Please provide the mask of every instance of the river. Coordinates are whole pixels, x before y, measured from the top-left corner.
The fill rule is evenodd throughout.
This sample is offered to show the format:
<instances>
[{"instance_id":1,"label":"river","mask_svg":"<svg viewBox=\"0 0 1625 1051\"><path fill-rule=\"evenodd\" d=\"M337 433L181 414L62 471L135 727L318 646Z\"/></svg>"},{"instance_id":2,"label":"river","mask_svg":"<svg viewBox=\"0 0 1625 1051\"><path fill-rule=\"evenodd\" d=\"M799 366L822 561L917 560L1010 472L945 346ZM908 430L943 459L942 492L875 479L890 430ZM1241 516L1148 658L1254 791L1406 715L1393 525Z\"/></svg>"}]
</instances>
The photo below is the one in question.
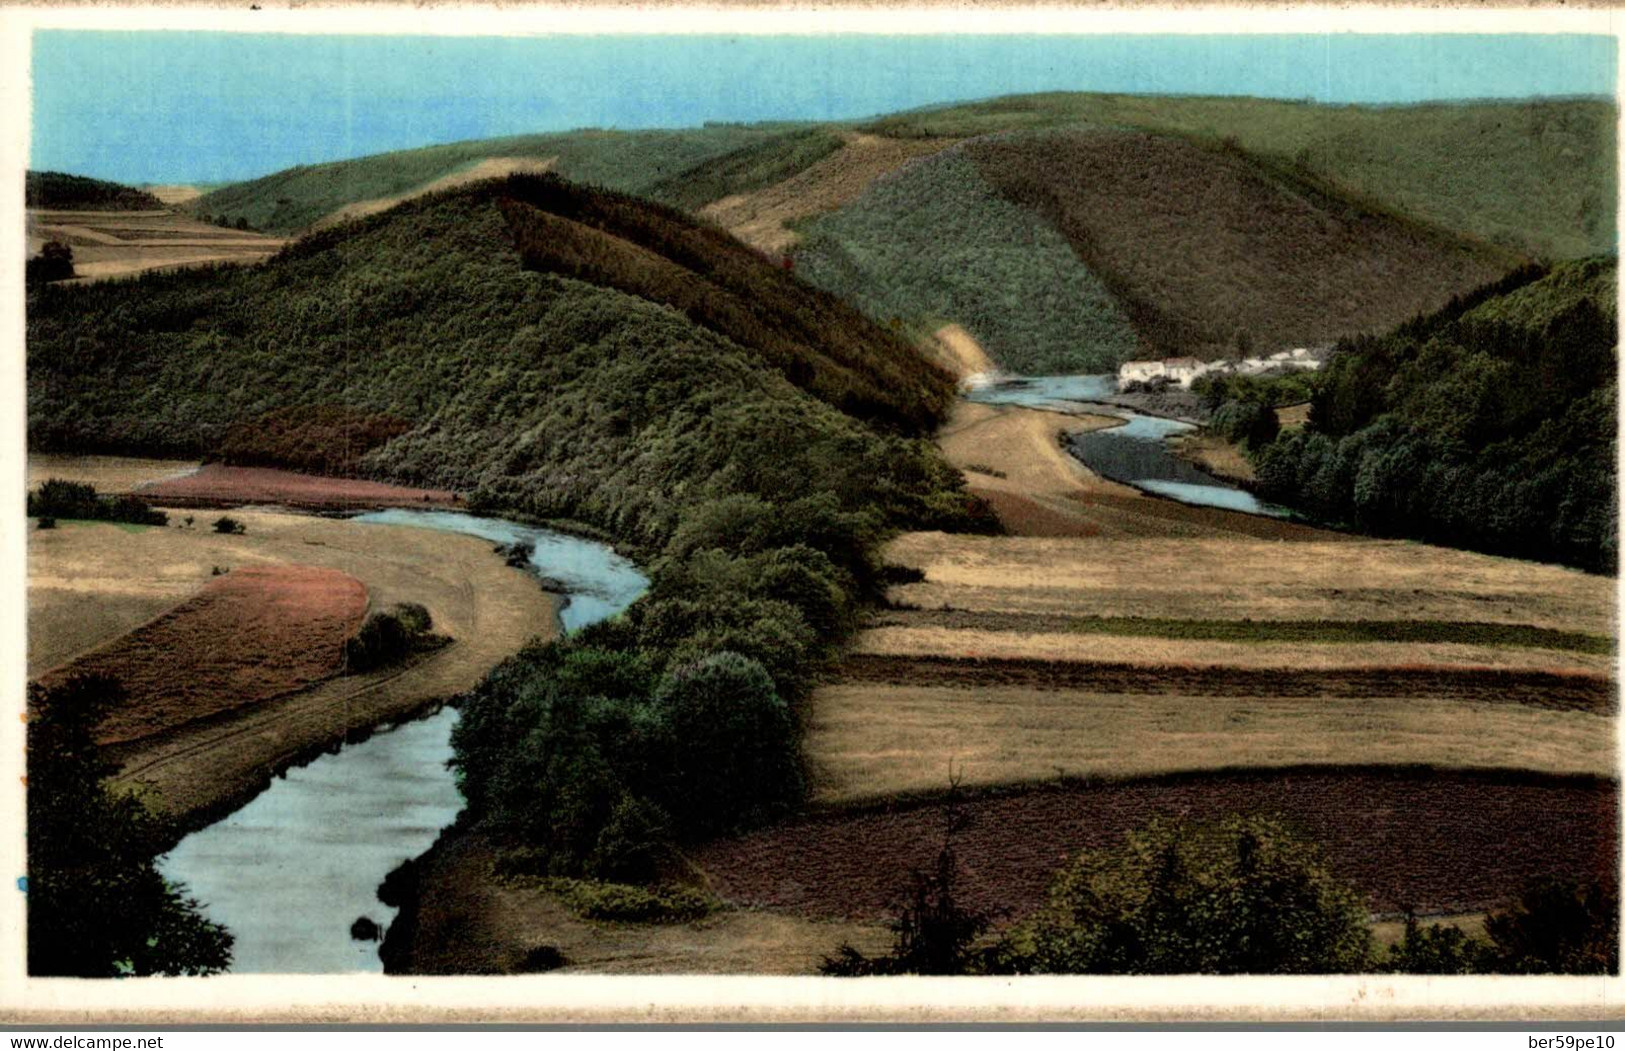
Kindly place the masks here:
<instances>
[{"instance_id":1,"label":"river","mask_svg":"<svg viewBox=\"0 0 1625 1051\"><path fill-rule=\"evenodd\" d=\"M446 707L430 717L385 730L288 772L238 811L184 839L157 863L166 880L184 883L211 920L224 924L235 937L232 972L297 974L382 972L376 941L351 938L351 924L363 915L385 929L396 913L376 899L379 884L400 862L423 854L461 809L463 803L447 764L456 710ZM360 515L353 522L412 526L469 534L502 544L534 543L531 565L538 575L561 584L570 599L559 615L564 631L573 631L619 612L641 595L649 583L634 565L603 544L498 519L480 518L457 512L393 510Z\"/></svg>"},{"instance_id":2,"label":"river","mask_svg":"<svg viewBox=\"0 0 1625 1051\"><path fill-rule=\"evenodd\" d=\"M1262 500L1174 455L1167 447L1167 439L1197 430L1193 424L1144 414L1104 402L1118 393L1115 377L1106 375L1011 377L969 391L966 399L991 404L1007 404L1064 413L1112 416L1125 421L1120 425L1074 435L1068 439L1068 451L1098 475L1177 502L1273 517L1293 517L1291 510Z\"/></svg>"}]
</instances>

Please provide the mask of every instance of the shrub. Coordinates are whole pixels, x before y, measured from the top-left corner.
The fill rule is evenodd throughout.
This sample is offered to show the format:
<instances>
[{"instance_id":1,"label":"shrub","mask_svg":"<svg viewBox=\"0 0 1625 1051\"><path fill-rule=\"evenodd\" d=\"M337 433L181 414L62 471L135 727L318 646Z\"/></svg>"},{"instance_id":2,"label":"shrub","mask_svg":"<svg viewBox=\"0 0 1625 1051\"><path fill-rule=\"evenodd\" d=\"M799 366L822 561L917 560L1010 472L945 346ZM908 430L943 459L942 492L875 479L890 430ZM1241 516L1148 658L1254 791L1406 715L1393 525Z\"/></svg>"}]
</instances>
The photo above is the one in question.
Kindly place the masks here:
<instances>
[{"instance_id":1,"label":"shrub","mask_svg":"<svg viewBox=\"0 0 1625 1051\"><path fill-rule=\"evenodd\" d=\"M1493 946L1489 965L1495 972L1522 974L1616 974L1619 969L1618 894L1612 887L1594 884L1585 886L1553 879L1542 879L1532 883L1510 908L1487 917L1485 928Z\"/></svg>"},{"instance_id":2,"label":"shrub","mask_svg":"<svg viewBox=\"0 0 1625 1051\"><path fill-rule=\"evenodd\" d=\"M956 975L980 972L986 967L985 953L974 948L977 940L988 928L992 917L963 906L954 891L959 869L953 846L954 835L964 826L963 813L956 807L950 807L944 839L932 869L911 871L911 894L899 907L896 917L888 924L894 936L893 948L885 956L869 957L846 942L820 963L820 973L835 977L853 977L906 974L933 975Z\"/></svg>"},{"instance_id":3,"label":"shrub","mask_svg":"<svg viewBox=\"0 0 1625 1051\"><path fill-rule=\"evenodd\" d=\"M515 967L515 973L543 973L559 969L567 963L566 959L557 947L543 944L534 947L527 951Z\"/></svg>"},{"instance_id":4,"label":"shrub","mask_svg":"<svg viewBox=\"0 0 1625 1051\"><path fill-rule=\"evenodd\" d=\"M1390 947L1387 958L1377 969L1388 972L1412 974L1469 974L1484 971L1489 963L1489 947L1481 940L1473 938L1458 927L1444 924L1421 925L1413 912L1407 912L1402 940Z\"/></svg>"},{"instance_id":5,"label":"shrub","mask_svg":"<svg viewBox=\"0 0 1625 1051\"><path fill-rule=\"evenodd\" d=\"M247 532L245 524L228 516L222 516L213 523L213 528L216 533L231 535L241 535Z\"/></svg>"},{"instance_id":6,"label":"shrub","mask_svg":"<svg viewBox=\"0 0 1625 1051\"><path fill-rule=\"evenodd\" d=\"M619 883L567 878L552 878L541 881L540 888L558 896L571 910L584 918L603 921L647 924L687 922L704 917L716 909L718 903L699 891L685 886L647 887Z\"/></svg>"},{"instance_id":7,"label":"shrub","mask_svg":"<svg viewBox=\"0 0 1625 1051\"><path fill-rule=\"evenodd\" d=\"M345 668L351 672L365 672L398 663L437 638L429 635L430 619L427 609L417 604L394 605L390 610L375 612L367 617L355 635L345 642L344 651Z\"/></svg>"},{"instance_id":8,"label":"shrub","mask_svg":"<svg viewBox=\"0 0 1625 1051\"><path fill-rule=\"evenodd\" d=\"M128 495L113 497L99 496L91 485L52 478L27 495L27 514L31 516L123 522L148 525L163 525L167 523L167 514L152 509L143 499Z\"/></svg>"},{"instance_id":9,"label":"shrub","mask_svg":"<svg viewBox=\"0 0 1625 1051\"><path fill-rule=\"evenodd\" d=\"M47 515L41 515L38 519L37 528L41 530L48 530L57 528L57 523L54 517Z\"/></svg>"},{"instance_id":10,"label":"shrub","mask_svg":"<svg viewBox=\"0 0 1625 1051\"><path fill-rule=\"evenodd\" d=\"M1367 966L1371 938L1362 897L1327 873L1313 849L1270 820L1236 817L1214 824L1156 822L1115 848L1085 852L1052 885L1049 907L1001 947L1001 967L1020 972L1130 974L1307 974L1361 971Z\"/></svg>"}]
</instances>

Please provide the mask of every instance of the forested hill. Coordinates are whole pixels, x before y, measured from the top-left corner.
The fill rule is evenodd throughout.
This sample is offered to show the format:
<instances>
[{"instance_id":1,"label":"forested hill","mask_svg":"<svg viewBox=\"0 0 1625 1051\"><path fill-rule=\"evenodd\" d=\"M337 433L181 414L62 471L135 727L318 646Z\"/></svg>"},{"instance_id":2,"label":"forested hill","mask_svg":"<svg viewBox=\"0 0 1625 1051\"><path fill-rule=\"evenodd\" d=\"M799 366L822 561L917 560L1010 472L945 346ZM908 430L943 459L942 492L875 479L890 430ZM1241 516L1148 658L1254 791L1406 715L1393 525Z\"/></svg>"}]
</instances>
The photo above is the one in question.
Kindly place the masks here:
<instances>
[{"instance_id":1,"label":"forested hill","mask_svg":"<svg viewBox=\"0 0 1625 1051\"><path fill-rule=\"evenodd\" d=\"M927 519L946 508L963 511L952 475L917 434L934 424L952 397L952 381L907 345L831 298L806 289L731 240L667 209L542 178L517 177L420 199L378 216L304 239L263 266L174 273L35 293L29 304L29 440L32 448L207 455L226 448L241 460L408 480L472 493L487 505L542 517L568 516L596 523L634 546L659 548L683 507L733 492L757 493L775 502L833 492L855 511Z\"/></svg>"},{"instance_id":2,"label":"forested hill","mask_svg":"<svg viewBox=\"0 0 1625 1051\"><path fill-rule=\"evenodd\" d=\"M923 345L948 322L961 325L1002 369L1024 373L1108 371L1132 357L1267 352L1388 329L1535 258L1564 259L1615 250L1615 107L1601 99L1520 100L1397 106L1340 106L1258 99L1054 93L1001 98L841 123L740 125L632 132L590 130L459 143L293 169L215 191L190 207L261 229L289 232L320 226L487 172L537 170L685 208L793 267L797 274Z\"/></svg>"},{"instance_id":3,"label":"forested hill","mask_svg":"<svg viewBox=\"0 0 1625 1051\"><path fill-rule=\"evenodd\" d=\"M28 171L25 182L25 201L28 208L67 210L161 210L165 207L158 198L147 192L117 183L64 173Z\"/></svg>"},{"instance_id":4,"label":"forested hill","mask_svg":"<svg viewBox=\"0 0 1625 1051\"><path fill-rule=\"evenodd\" d=\"M1259 483L1264 496L1367 530L1612 572L1617 570L1616 453L1617 261L1610 257L1522 269L1432 315L1411 320L1385 336L1345 340L1317 385L1308 427L1284 435L1257 453Z\"/></svg>"}]
</instances>

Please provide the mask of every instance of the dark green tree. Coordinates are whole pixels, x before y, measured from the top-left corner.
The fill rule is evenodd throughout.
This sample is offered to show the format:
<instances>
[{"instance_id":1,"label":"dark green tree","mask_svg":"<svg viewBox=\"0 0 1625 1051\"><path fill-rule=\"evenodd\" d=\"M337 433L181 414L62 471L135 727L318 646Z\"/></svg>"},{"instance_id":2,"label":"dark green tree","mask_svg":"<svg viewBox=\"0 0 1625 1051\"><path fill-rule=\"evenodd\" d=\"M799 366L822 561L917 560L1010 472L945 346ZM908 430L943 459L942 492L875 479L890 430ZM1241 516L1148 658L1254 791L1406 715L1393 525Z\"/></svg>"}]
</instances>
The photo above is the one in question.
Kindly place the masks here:
<instances>
[{"instance_id":1,"label":"dark green tree","mask_svg":"<svg viewBox=\"0 0 1625 1051\"><path fill-rule=\"evenodd\" d=\"M1234 817L1217 823L1157 822L1113 848L1086 852L1056 879L1047 911L1005 940L1004 966L1018 972L1133 974L1308 974L1358 972L1366 968L1371 950L1366 908L1359 894L1334 878L1322 865L1314 849L1271 820Z\"/></svg>"},{"instance_id":2,"label":"dark green tree","mask_svg":"<svg viewBox=\"0 0 1625 1051\"><path fill-rule=\"evenodd\" d=\"M38 976L107 977L122 975L200 975L220 972L230 964L232 936L223 928L204 919L181 887L168 883L154 867L152 851L167 830L134 797L110 792L101 781L116 769L100 757L92 731L104 711L122 700L123 692L116 680L102 676L80 676L50 690L32 685L29 696L27 822L28 973Z\"/></svg>"}]
</instances>

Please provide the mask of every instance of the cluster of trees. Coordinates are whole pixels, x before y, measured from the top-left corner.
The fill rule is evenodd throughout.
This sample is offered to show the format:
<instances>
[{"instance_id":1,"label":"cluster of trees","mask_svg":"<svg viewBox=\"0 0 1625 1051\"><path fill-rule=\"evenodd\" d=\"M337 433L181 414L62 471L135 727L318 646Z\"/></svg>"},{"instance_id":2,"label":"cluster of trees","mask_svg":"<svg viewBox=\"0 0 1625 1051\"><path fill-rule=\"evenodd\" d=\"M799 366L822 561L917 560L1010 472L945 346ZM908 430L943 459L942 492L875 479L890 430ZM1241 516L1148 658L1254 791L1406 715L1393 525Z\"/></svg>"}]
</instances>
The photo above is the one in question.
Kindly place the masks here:
<instances>
[{"instance_id":1,"label":"cluster of trees","mask_svg":"<svg viewBox=\"0 0 1625 1051\"><path fill-rule=\"evenodd\" d=\"M51 240L44 243L39 254L28 259L25 265L25 285L30 287L51 282L71 279L76 276L71 247L63 242Z\"/></svg>"},{"instance_id":2,"label":"cluster of trees","mask_svg":"<svg viewBox=\"0 0 1625 1051\"><path fill-rule=\"evenodd\" d=\"M1328 869L1313 846L1270 818L1234 816L1218 822L1156 821L1113 847L1083 852L1056 875L1043 910L989 938L992 917L965 906L955 895L957 872L950 833L931 871L914 873L913 889L893 920L894 946L890 953L872 958L845 944L823 962L823 973L840 976L883 974L1315 974L1381 972L1432 974L1612 974L1618 971L1618 894L1613 884L1582 885L1547 879L1533 881L1516 902L1486 918L1484 938L1447 924L1423 925L1410 913L1402 940L1384 951L1376 947L1363 897Z\"/></svg>"},{"instance_id":3,"label":"cluster of trees","mask_svg":"<svg viewBox=\"0 0 1625 1051\"><path fill-rule=\"evenodd\" d=\"M59 172L28 171L25 180L25 205L31 209L87 210L105 211L161 210L164 206L158 198L148 192L118 183Z\"/></svg>"},{"instance_id":4,"label":"cluster of trees","mask_svg":"<svg viewBox=\"0 0 1625 1051\"><path fill-rule=\"evenodd\" d=\"M49 690L31 685L28 704L27 878L28 972L36 976L101 977L219 973L229 965L232 937L225 929L204 919L182 888L168 883L153 866L153 852L173 834L132 795L111 792L101 782L117 768L102 759L92 736L103 713L123 700L120 683L104 676L79 676Z\"/></svg>"},{"instance_id":5,"label":"cluster of trees","mask_svg":"<svg viewBox=\"0 0 1625 1051\"><path fill-rule=\"evenodd\" d=\"M1532 267L1383 336L1344 341L1316 386L1308 427L1255 450L1260 495L1371 533L1397 535L1613 573L1617 563L1615 467L1617 325L1614 315L1614 262L1594 260L1562 265L1549 273Z\"/></svg>"},{"instance_id":6,"label":"cluster of trees","mask_svg":"<svg viewBox=\"0 0 1625 1051\"><path fill-rule=\"evenodd\" d=\"M92 485L51 478L27 494L26 515L43 519L64 519L110 521L149 525L166 525L168 520L167 514L153 509L146 501L132 495L100 496Z\"/></svg>"}]
</instances>

